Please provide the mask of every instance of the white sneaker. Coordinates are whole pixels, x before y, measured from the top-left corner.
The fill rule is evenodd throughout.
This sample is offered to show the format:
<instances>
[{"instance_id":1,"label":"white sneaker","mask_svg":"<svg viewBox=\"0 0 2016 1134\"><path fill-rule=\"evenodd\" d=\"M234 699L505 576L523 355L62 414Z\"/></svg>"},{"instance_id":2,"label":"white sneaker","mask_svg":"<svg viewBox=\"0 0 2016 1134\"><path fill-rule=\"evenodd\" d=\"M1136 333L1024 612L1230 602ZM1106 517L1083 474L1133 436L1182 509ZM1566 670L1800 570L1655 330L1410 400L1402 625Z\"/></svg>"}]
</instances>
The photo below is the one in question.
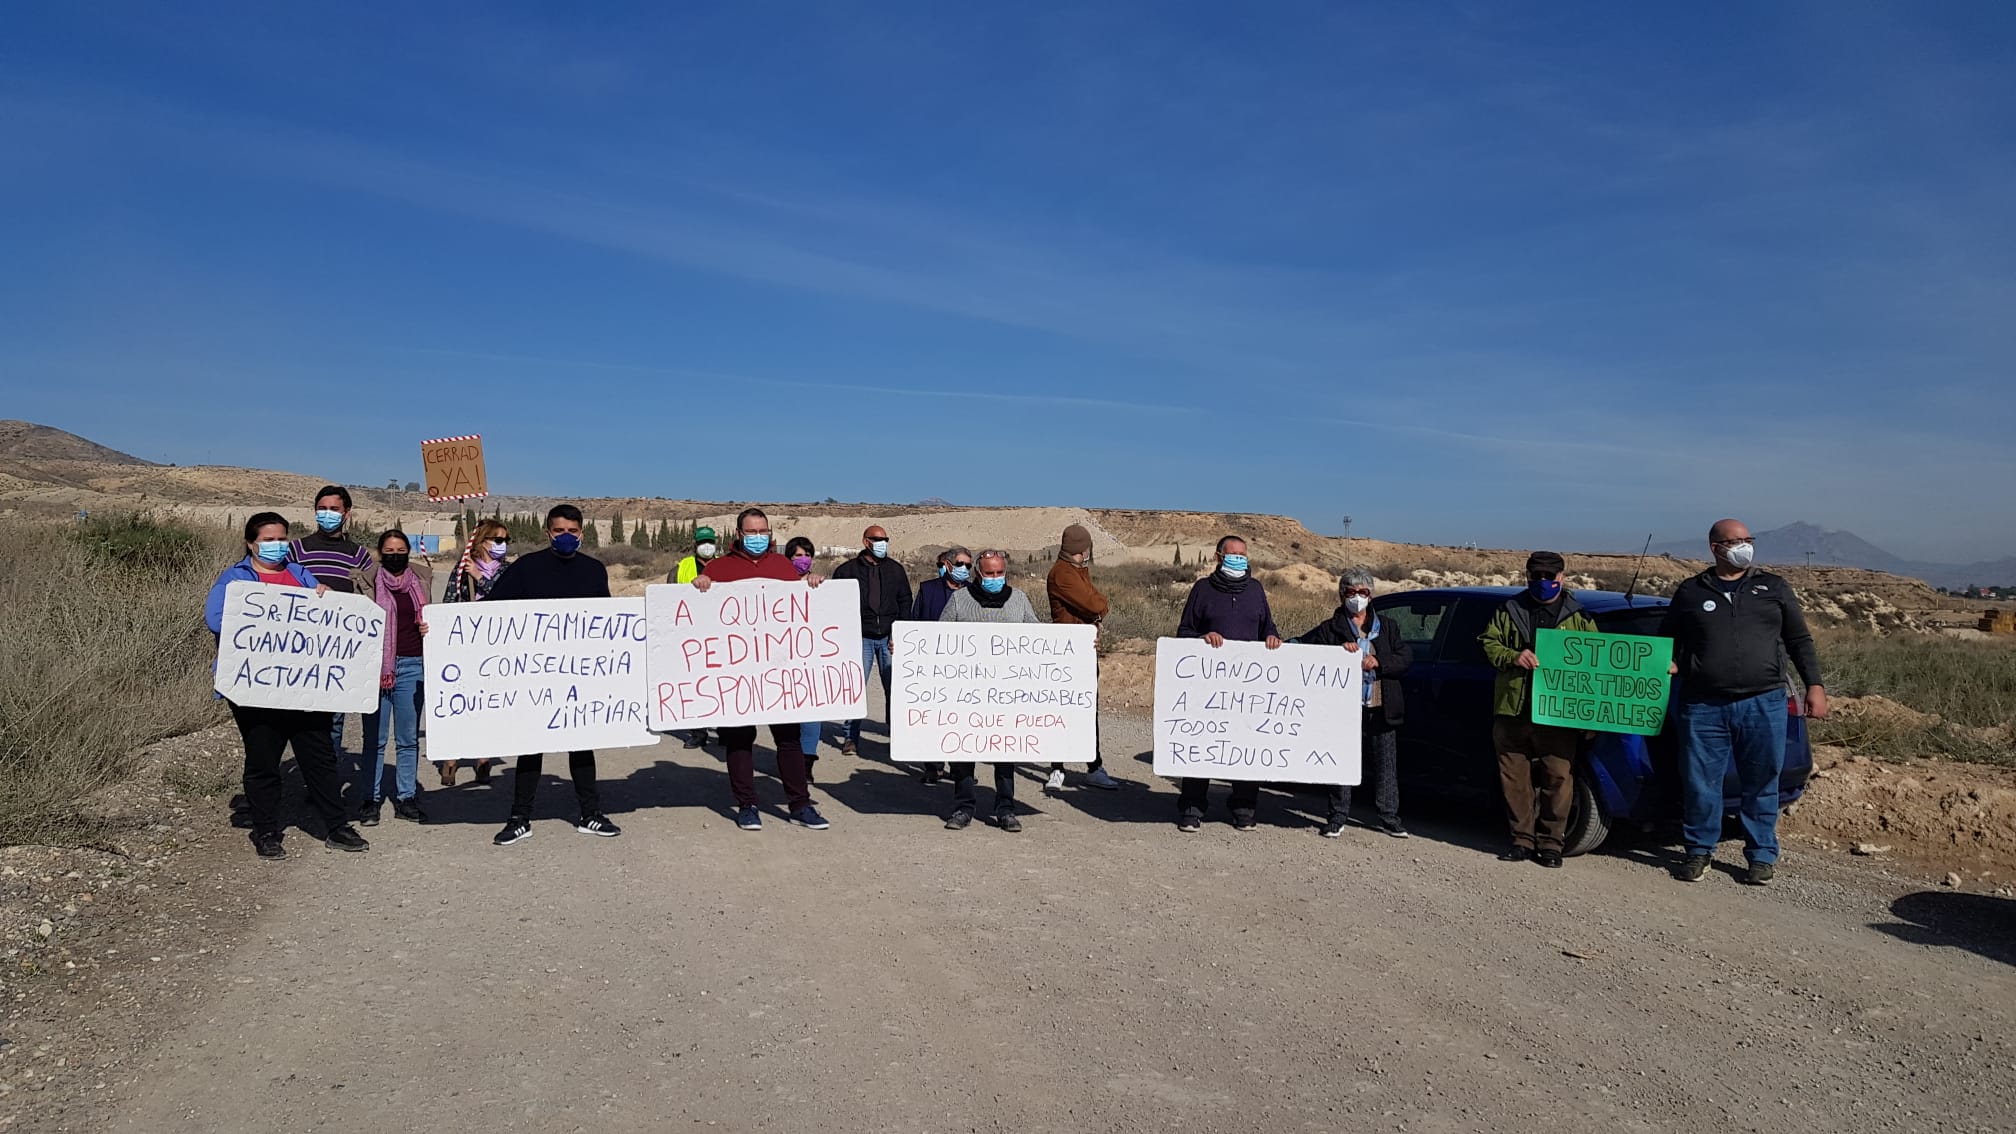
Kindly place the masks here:
<instances>
[{"instance_id":1,"label":"white sneaker","mask_svg":"<svg viewBox=\"0 0 2016 1134\"><path fill-rule=\"evenodd\" d=\"M1051 792L1061 791L1065 783L1064 772L1060 769L1050 771L1045 783L1045 790Z\"/></svg>"}]
</instances>

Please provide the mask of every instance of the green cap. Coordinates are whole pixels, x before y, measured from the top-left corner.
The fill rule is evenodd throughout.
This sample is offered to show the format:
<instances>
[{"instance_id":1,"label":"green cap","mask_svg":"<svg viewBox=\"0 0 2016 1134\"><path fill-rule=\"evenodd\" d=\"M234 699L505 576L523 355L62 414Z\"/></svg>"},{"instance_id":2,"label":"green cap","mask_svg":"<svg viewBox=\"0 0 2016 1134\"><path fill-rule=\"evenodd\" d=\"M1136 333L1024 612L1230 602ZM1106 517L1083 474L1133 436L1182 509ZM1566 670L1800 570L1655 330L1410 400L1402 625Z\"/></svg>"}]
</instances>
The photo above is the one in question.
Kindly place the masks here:
<instances>
[{"instance_id":1,"label":"green cap","mask_svg":"<svg viewBox=\"0 0 2016 1134\"><path fill-rule=\"evenodd\" d=\"M695 532L695 542L710 542L716 540L716 534L713 528L709 526L699 526Z\"/></svg>"}]
</instances>

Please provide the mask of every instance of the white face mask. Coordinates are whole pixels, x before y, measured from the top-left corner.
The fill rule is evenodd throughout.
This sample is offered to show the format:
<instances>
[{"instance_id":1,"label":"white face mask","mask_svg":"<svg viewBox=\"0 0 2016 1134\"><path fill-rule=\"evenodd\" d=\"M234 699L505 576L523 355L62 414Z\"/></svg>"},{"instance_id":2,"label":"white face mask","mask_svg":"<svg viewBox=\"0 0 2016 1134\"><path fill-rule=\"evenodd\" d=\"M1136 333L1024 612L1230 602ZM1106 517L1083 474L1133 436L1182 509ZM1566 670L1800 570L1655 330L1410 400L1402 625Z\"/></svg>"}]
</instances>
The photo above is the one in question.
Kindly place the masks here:
<instances>
[{"instance_id":1,"label":"white face mask","mask_svg":"<svg viewBox=\"0 0 2016 1134\"><path fill-rule=\"evenodd\" d=\"M712 543L701 543L696 546L697 557L705 559L713 558L716 553L716 545Z\"/></svg>"},{"instance_id":2,"label":"white face mask","mask_svg":"<svg viewBox=\"0 0 2016 1134\"><path fill-rule=\"evenodd\" d=\"M1353 595L1346 599L1344 604L1347 611L1355 615L1363 612L1369 605L1369 598L1361 595Z\"/></svg>"},{"instance_id":3,"label":"white face mask","mask_svg":"<svg viewBox=\"0 0 2016 1134\"><path fill-rule=\"evenodd\" d=\"M1754 552L1754 547L1749 541L1728 546L1723 553L1724 560L1731 566L1741 568L1749 566L1753 562Z\"/></svg>"}]
</instances>

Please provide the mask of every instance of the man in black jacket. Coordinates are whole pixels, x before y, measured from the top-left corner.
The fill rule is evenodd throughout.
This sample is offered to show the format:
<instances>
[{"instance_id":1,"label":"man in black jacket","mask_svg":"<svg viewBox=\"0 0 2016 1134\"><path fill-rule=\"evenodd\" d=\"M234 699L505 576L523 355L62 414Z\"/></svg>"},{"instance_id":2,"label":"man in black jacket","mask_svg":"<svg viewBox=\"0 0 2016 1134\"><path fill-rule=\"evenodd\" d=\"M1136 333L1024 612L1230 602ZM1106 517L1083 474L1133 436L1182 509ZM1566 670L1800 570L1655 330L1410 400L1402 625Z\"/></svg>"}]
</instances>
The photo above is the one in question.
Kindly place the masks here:
<instances>
[{"instance_id":1,"label":"man in black jacket","mask_svg":"<svg viewBox=\"0 0 2016 1134\"><path fill-rule=\"evenodd\" d=\"M534 599L610 598L607 567L599 560L581 553L583 514L572 504L557 504L548 513L545 530L550 542L549 548L523 556L499 574L485 602ZM604 837L620 836L621 830L602 812L593 750L569 752L570 772L580 812L574 828L581 833ZM507 846L531 837L530 821L539 781L543 773L543 753L518 756L510 813L504 828L493 838L494 845Z\"/></svg>"},{"instance_id":2,"label":"man in black jacket","mask_svg":"<svg viewBox=\"0 0 2016 1134\"><path fill-rule=\"evenodd\" d=\"M1714 566L1677 587L1660 632L1674 640L1674 672L1680 680L1679 718L1682 744L1683 828L1686 856L1674 876L1690 883L1704 877L1721 832L1725 778L1732 761L1741 793L1740 816L1745 835L1746 882L1760 886L1772 880L1779 849L1775 834L1788 714L1785 661L1788 654L1805 686L1808 717L1823 718L1828 710L1817 653L1796 595L1784 578L1752 567L1754 545L1746 524L1726 518L1712 526L1709 537Z\"/></svg>"},{"instance_id":3,"label":"man in black jacket","mask_svg":"<svg viewBox=\"0 0 2016 1134\"><path fill-rule=\"evenodd\" d=\"M861 554L833 570L832 579L854 579L859 585L861 616L863 678L875 671L878 660L886 707L892 679L891 633L894 622L912 618L913 596L907 573L900 562L888 557L889 537L883 526L873 525L864 530ZM844 755L855 755L863 719L848 721L841 750Z\"/></svg>"},{"instance_id":4,"label":"man in black jacket","mask_svg":"<svg viewBox=\"0 0 2016 1134\"><path fill-rule=\"evenodd\" d=\"M1363 685L1362 778L1375 784L1375 806L1384 832L1403 839L1409 834L1398 817L1397 754L1397 729L1404 721L1404 696L1400 679L1411 665L1411 650L1397 628L1387 627L1368 609L1375 581L1369 566L1347 568L1339 582L1340 605L1331 618L1292 641L1312 645L1332 645L1363 654ZM1351 809L1352 787L1348 785L1329 786L1329 819L1319 834L1329 838L1342 837Z\"/></svg>"}]
</instances>

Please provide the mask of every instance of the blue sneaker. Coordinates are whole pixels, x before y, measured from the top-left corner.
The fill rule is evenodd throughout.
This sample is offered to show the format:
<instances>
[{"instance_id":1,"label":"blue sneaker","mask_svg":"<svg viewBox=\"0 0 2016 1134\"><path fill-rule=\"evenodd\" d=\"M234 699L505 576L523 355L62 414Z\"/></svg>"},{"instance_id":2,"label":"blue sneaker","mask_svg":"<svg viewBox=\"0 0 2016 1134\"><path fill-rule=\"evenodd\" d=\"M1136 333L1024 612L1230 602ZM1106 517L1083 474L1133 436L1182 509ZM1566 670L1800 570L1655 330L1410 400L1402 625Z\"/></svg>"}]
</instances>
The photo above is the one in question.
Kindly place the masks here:
<instances>
[{"instance_id":1,"label":"blue sneaker","mask_svg":"<svg viewBox=\"0 0 2016 1134\"><path fill-rule=\"evenodd\" d=\"M758 808L754 806L742 807L738 812L736 821L739 828L746 831L758 831L762 829L762 822Z\"/></svg>"},{"instance_id":2,"label":"blue sneaker","mask_svg":"<svg viewBox=\"0 0 2016 1134\"><path fill-rule=\"evenodd\" d=\"M791 813L790 822L814 830L824 830L829 828L830 824L818 813L814 807L809 804Z\"/></svg>"}]
</instances>

